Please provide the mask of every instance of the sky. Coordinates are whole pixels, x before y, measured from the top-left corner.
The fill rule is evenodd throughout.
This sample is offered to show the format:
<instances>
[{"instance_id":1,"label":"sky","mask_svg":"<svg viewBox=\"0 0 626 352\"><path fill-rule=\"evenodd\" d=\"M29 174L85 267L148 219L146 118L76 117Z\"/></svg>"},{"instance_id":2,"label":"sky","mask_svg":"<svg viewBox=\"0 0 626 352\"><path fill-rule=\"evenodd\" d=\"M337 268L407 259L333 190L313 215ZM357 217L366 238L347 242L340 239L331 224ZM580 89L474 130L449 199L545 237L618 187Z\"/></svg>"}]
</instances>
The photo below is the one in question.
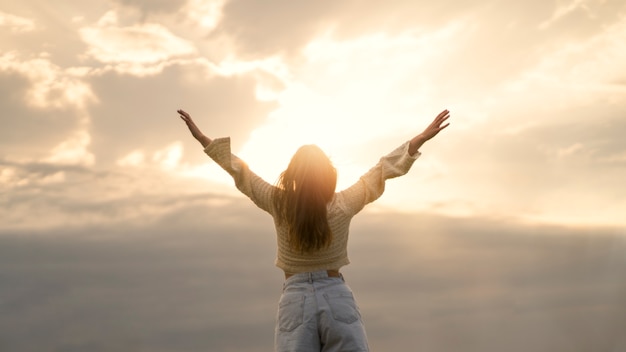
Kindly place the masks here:
<instances>
[{"instance_id":1,"label":"sky","mask_svg":"<svg viewBox=\"0 0 626 352\"><path fill-rule=\"evenodd\" d=\"M528 1L404 1L170 0L16 1L0 0L0 254L0 349L35 352L48 345L54 351L197 351L201 350L264 351L272 349L273 321L281 284L280 271L272 266L275 242L271 219L238 194L230 177L206 156L175 113L185 108L209 138L231 136L233 151L269 182L274 182L300 144L316 143L329 154L339 173L338 188L347 187L388 152L422 131L441 110L451 110L451 126L421 148L422 154L408 175L389 181L384 195L354 220L349 251L352 263L344 270L361 306L373 349L406 351L416 344L430 351L600 350L615 351L626 348L618 327L626 325L626 282L622 274L626 268L626 116L626 3L616 0Z\"/></svg>"}]
</instances>

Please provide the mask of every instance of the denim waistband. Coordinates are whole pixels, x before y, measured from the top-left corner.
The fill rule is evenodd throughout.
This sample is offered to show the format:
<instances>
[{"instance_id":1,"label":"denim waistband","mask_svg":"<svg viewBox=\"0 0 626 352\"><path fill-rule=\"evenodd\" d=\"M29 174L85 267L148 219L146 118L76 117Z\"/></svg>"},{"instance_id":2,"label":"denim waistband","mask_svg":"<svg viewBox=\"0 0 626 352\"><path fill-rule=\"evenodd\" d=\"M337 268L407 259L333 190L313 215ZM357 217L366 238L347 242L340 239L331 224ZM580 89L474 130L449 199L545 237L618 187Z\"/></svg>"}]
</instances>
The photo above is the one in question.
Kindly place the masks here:
<instances>
[{"instance_id":1,"label":"denim waistband","mask_svg":"<svg viewBox=\"0 0 626 352\"><path fill-rule=\"evenodd\" d=\"M319 270L321 271L307 272L293 274L292 276L285 280L285 284L296 283L310 282L311 283L314 281L329 278L327 271L325 270ZM343 280L343 276L341 273L339 279ZM335 277L329 277L334 279Z\"/></svg>"}]
</instances>

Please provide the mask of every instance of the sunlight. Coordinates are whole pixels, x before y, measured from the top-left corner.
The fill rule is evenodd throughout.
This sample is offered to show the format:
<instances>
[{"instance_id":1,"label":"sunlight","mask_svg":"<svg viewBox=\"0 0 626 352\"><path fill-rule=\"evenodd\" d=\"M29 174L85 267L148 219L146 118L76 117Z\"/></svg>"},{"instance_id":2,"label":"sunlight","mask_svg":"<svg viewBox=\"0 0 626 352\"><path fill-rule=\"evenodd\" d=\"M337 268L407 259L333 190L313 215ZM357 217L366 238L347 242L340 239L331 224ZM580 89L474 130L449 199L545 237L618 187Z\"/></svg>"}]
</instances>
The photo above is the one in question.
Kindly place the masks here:
<instances>
[{"instance_id":1,"label":"sunlight","mask_svg":"<svg viewBox=\"0 0 626 352\"><path fill-rule=\"evenodd\" d=\"M299 146L306 144L317 144L328 154L338 171L338 191L349 186L378 161L380 157L421 131L439 111L448 107L454 114L454 127L446 131L446 137L429 144L409 175L388 183L385 195L369 209L376 211L423 211L462 217L475 216L518 216L542 222L554 215L565 222L574 220L558 215L558 201L535 202L536 197L509 187L510 182L529 182L516 167L495 162L500 154L491 147L513 136L519 138L544 124L545 120L521 119L518 111L529 111L529 106L549 106L572 104L572 93L578 105L597 100L598 87L618 98L623 90L621 85L605 83L610 72L619 71L622 61L609 59L623 56L623 45L611 40L623 37L623 23L607 28L605 34L573 46L567 45L543 56L536 65L495 85L492 90L478 96L465 93L478 81L455 77L448 72L459 64L454 57L464 52L464 40L473 35L472 21L454 20L434 31L414 30L398 34L372 33L348 40L338 40L329 33L313 39L302 50L302 60L294 64L276 56L263 60L241 61L235 58L222 61L214 70L222 75L262 72L277 80L257 76L256 98L260 101L277 102L277 107L262 124L256 127L241 147L233 151L247 162L252 170L273 184ZM230 188L233 182L213 165L210 173L204 166L184 169L185 175L197 175ZM620 218L617 214L624 206L607 207L607 217L590 216L588 204L575 211L581 222L597 223ZM562 155L577 154L579 142L566 140L555 150ZM470 130L488 127L487 140L476 138ZM605 52L593 60L582 58L590 51ZM508 106L507 113L501 114L500 106Z\"/></svg>"},{"instance_id":2,"label":"sunlight","mask_svg":"<svg viewBox=\"0 0 626 352\"><path fill-rule=\"evenodd\" d=\"M453 23L436 32L412 32L391 36L384 33L374 34L348 41L336 41L327 34L311 42L303 51L307 63L296 68L286 80L284 90L267 92L261 86L257 93L261 99L275 98L280 107L271 113L266 123L254 130L250 138L239 153L250 165L252 169L267 180L273 181L286 166L296 149L303 144L317 144L328 154L339 171L338 188L347 187L378 161L380 157L413 136L424 128L434 114L443 109L432 95L429 81L434 79L427 68L447 53L438 41L462 30L460 23ZM383 60L379 56L380 51L387 53Z\"/></svg>"},{"instance_id":3,"label":"sunlight","mask_svg":"<svg viewBox=\"0 0 626 352\"><path fill-rule=\"evenodd\" d=\"M282 107L273 113L267 123L254 131L250 139L241 152L241 156L250 163L254 170L268 180L274 180L285 167L298 147L305 144L316 144L326 152L340 172L339 186L345 185L341 180L346 176L352 179L356 176L345 172L363 153L368 153L367 149L355 149L359 146L367 146L367 141L389 133L397 128L380 123L381 119L375 111L368 111L352 105L355 100L347 99L342 103L341 98L324 96L301 84L293 84L278 97ZM378 156L369 159L377 161Z\"/></svg>"}]
</instances>

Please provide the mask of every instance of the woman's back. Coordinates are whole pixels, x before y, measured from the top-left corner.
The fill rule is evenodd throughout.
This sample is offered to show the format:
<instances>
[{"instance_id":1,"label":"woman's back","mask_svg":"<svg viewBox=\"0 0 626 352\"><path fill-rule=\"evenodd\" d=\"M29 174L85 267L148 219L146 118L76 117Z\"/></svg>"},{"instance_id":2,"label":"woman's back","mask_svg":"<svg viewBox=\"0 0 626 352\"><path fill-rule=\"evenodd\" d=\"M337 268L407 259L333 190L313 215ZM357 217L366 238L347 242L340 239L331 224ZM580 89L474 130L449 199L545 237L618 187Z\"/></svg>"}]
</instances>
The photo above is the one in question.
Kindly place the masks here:
<instances>
[{"instance_id":1,"label":"woman's back","mask_svg":"<svg viewBox=\"0 0 626 352\"><path fill-rule=\"evenodd\" d=\"M192 134L203 146L207 154L232 176L238 189L247 196L259 207L273 216L276 229L277 243L276 265L284 271L286 278L279 304L275 336L276 351L368 351L369 349L362 319L351 290L338 270L349 263L347 249L350 220L367 204L377 199L384 192L385 180L406 174L419 154L419 147L449 125L441 125L450 115L446 109L420 134L385 156L352 186L338 193L334 192L336 180L335 170L325 156L316 148L307 147L299 156L300 149L293 157L298 160L283 173L277 186L271 185L252 172L242 160L232 154L229 137L212 140L204 135L186 112L179 110L180 117L184 120Z\"/></svg>"},{"instance_id":2,"label":"woman's back","mask_svg":"<svg viewBox=\"0 0 626 352\"><path fill-rule=\"evenodd\" d=\"M238 189L247 196L259 207L273 216L276 229L277 243L277 254L275 265L289 274L322 270L337 270L349 263L347 248L350 222L353 216L362 210L364 206L380 197L384 191L386 180L406 174L416 159L420 156L419 151L410 156L408 141L380 159L378 163L373 167L351 186L343 191L332 194L331 198L326 205L326 217L332 236L329 244L315 250L304 251L292 245L290 233L290 224L281 218L281 212L276 210L275 203L275 195L282 190L270 184L251 171L245 163L230 151L230 138L220 138L215 140L205 148L205 152L232 176Z\"/></svg>"}]
</instances>

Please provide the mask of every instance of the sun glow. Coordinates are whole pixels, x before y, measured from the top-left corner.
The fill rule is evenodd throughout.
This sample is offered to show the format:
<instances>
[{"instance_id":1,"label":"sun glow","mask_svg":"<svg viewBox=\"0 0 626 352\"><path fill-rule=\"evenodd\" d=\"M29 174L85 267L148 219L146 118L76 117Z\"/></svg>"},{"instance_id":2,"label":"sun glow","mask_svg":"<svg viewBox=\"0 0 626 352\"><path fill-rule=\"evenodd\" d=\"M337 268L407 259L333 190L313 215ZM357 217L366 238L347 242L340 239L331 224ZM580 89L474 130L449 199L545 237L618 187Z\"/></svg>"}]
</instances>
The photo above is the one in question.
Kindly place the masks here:
<instances>
[{"instance_id":1,"label":"sun glow","mask_svg":"<svg viewBox=\"0 0 626 352\"><path fill-rule=\"evenodd\" d=\"M278 107L268 115L264 123L256 127L242 146L232 151L247 161L252 170L273 184L299 146L306 144L317 144L328 154L338 171L338 190L347 187L377 162L378 158L418 133L444 108L453 111L453 128L446 130L445 136L421 149L424 153L408 176L388 183L385 196L373 206L394 211L427 211L456 216L516 216L541 221L557 216L560 202L546 199L546 192L537 191L536 195L509 187L509 183L522 178L526 171L520 172L515 164L501 163L500 152L492 148L497 144L515 148L530 145L513 137L541 127L545 121L523 118L515 111L535 111L528 106L545 106L541 103L549 95L551 101L570 103L572 95L557 92L574 92L577 98L593 88L582 90L577 82L585 82L589 60L578 60L587 50L564 49L545 56L534 66L497 84L480 96L471 94L478 80L459 70L455 56L465 52L477 27L469 20L460 19L431 32L417 30L392 35L381 32L347 40L337 40L330 34L318 37L305 46L299 61L286 63L279 55L266 61L222 63L220 72L226 75L258 69L276 79L258 80L255 93L258 101L275 101ZM567 157L580 154L586 145L576 138L555 146L555 156ZM621 46L599 39L591 39L585 47L612 47L609 57L621 56ZM614 213L623 209L622 205L607 207L608 218L622 219ZM471 130L483 129L490 123L484 139L477 140ZM608 222L604 217L581 216L582 222ZM557 65L572 61L563 67L581 67L563 75ZM623 27L613 26L609 38L621 37ZM218 170L210 179L216 182L224 175ZM568 76L572 82L557 85L551 82L561 82ZM501 115L499 105L512 107ZM480 182L485 176L501 182ZM622 89L613 83L615 95L619 95ZM580 212L589 210L588 203L582 203ZM223 178L218 182L232 185L231 179ZM595 94L587 94L585 101L598 98ZM613 162L620 162L622 154L616 153ZM547 94L530 94L545 90ZM525 153L517 156L523 162Z\"/></svg>"},{"instance_id":2,"label":"sun glow","mask_svg":"<svg viewBox=\"0 0 626 352\"><path fill-rule=\"evenodd\" d=\"M332 104L329 99L319 95L309 89L305 86L296 84L291 86L285 91L279 94L279 100L281 107L271 115L266 124L256 129L242 149L240 154L251 166L257 173L269 181L275 180L281 171L285 169L291 157L298 147L307 144L316 144L326 152L334 163L348 140L341 135L350 129L348 120L340 118L340 109Z\"/></svg>"},{"instance_id":3,"label":"sun glow","mask_svg":"<svg viewBox=\"0 0 626 352\"><path fill-rule=\"evenodd\" d=\"M337 41L326 35L311 42L304 50L305 63L297 67L286 80L283 91L271 92L280 106L270 114L266 123L254 130L250 138L239 153L260 176L273 181L286 166L297 147L306 144L317 144L327 153L339 171L338 188L345 187L352 183L384 154L422 130L436 111L438 102L430 97L428 82L431 78L425 68L446 52L436 50L437 40L458 32L460 26L454 25L433 33L405 33L394 37L381 33L347 41ZM378 52L396 53L383 60L378 57Z\"/></svg>"}]
</instances>

